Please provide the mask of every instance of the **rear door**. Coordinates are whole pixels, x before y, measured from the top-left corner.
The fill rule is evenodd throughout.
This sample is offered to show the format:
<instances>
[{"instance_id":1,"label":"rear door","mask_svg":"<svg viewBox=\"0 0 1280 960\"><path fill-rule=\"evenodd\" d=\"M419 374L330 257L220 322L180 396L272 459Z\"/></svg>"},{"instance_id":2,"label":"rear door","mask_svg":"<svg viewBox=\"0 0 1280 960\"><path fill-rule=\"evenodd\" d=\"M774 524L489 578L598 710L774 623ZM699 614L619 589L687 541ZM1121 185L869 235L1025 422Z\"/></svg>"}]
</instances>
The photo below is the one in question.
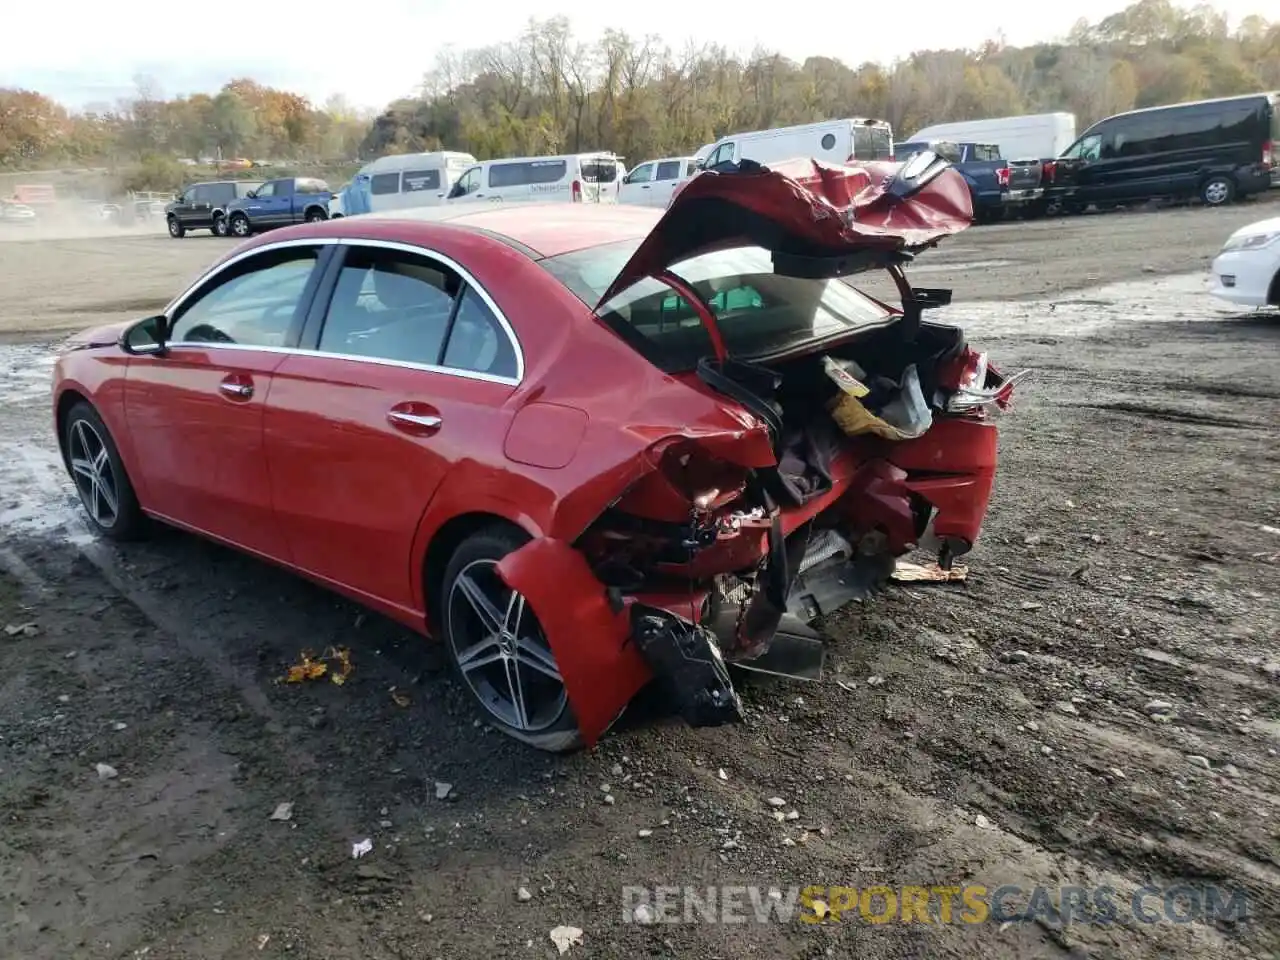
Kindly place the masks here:
<instances>
[{"instance_id":1,"label":"rear door","mask_svg":"<svg viewBox=\"0 0 1280 960\"><path fill-rule=\"evenodd\" d=\"M328 245L292 243L256 250L229 263L202 283L170 312L170 348L166 354L131 357L126 374L125 417L148 495L148 508L160 516L256 553L284 561L290 558L273 510L263 433L263 409L272 388L272 375L297 337L319 277L322 258L331 249Z\"/></svg>"},{"instance_id":2,"label":"rear door","mask_svg":"<svg viewBox=\"0 0 1280 960\"><path fill-rule=\"evenodd\" d=\"M353 242L341 245L346 257L309 317L303 341L309 351L288 356L277 370L265 421L267 460L276 510L295 563L315 576L348 586L363 597L404 613L418 610L412 547L419 521L449 468L464 458L483 457L501 448L508 416L501 408L522 375L522 359L513 336L492 300L452 263L411 248Z\"/></svg>"},{"instance_id":3,"label":"rear door","mask_svg":"<svg viewBox=\"0 0 1280 960\"><path fill-rule=\"evenodd\" d=\"M683 164L680 158L659 161L656 166L654 179L649 199L649 205L665 208L669 204L676 186L683 178Z\"/></svg>"}]
</instances>

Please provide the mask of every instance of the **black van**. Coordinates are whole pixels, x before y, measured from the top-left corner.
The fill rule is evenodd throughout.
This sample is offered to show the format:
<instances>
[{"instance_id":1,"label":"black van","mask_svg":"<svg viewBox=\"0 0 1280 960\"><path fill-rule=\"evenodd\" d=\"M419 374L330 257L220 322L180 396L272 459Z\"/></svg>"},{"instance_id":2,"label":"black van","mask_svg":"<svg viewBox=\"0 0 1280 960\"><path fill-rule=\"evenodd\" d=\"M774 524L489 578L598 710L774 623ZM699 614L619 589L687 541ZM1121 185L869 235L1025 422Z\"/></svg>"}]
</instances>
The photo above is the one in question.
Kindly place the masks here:
<instances>
[{"instance_id":1,"label":"black van","mask_svg":"<svg viewBox=\"0 0 1280 960\"><path fill-rule=\"evenodd\" d=\"M1137 110L1112 116L1093 124L1055 161L1046 164L1046 199L1050 205L1071 213L1093 202L1103 206L1161 198L1199 197L1206 205L1217 206L1270 188L1280 149L1280 92L1269 92Z\"/></svg>"}]
</instances>

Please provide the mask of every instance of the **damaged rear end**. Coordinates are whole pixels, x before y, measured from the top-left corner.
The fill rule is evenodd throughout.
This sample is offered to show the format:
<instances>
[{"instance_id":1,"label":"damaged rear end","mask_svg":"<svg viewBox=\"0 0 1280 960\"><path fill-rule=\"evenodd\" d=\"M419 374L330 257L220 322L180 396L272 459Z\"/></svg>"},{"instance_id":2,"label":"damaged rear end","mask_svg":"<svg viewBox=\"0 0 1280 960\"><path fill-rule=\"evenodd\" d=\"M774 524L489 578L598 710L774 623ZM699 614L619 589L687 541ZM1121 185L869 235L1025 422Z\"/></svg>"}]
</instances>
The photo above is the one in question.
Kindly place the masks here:
<instances>
[{"instance_id":1,"label":"damaged rear end","mask_svg":"<svg viewBox=\"0 0 1280 960\"><path fill-rule=\"evenodd\" d=\"M960 328L925 321L927 310L950 303L950 291L911 287L905 270L919 252L969 225L972 213L967 186L945 162L925 152L901 166L885 162L838 168L807 161L769 170L753 164L702 173L687 184L647 238L637 245L568 254L543 264L595 308L600 320L687 390L692 401L713 402L733 412L722 429L693 428L681 422L643 449L584 515L595 518L571 539L535 541L500 563L499 574L534 607L547 633L585 742L593 743L641 686L656 677L688 723L704 727L742 719L729 667L807 680L820 679L824 646L812 623L853 601L867 599L888 582L900 557L927 544L944 570L973 547L987 508L998 456L993 413L1009 406L1015 382L968 345ZM894 283L901 303L893 307L855 290L848 278L884 270Z\"/></svg>"}]
</instances>

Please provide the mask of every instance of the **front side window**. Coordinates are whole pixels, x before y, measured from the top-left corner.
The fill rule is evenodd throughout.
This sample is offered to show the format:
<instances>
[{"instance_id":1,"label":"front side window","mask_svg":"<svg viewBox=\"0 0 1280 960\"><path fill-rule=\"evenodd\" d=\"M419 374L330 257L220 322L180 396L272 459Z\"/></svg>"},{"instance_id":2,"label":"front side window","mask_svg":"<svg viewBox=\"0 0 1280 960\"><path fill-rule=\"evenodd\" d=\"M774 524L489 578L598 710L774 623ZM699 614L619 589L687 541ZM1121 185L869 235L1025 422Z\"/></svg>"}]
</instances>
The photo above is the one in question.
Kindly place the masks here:
<instances>
[{"instance_id":1,"label":"front side window","mask_svg":"<svg viewBox=\"0 0 1280 960\"><path fill-rule=\"evenodd\" d=\"M480 185L480 167L472 167L463 174L455 184L449 194L450 199L464 196L477 191Z\"/></svg>"},{"instance_id":2,"label":"front side window","mask_svg":"<svg viewBox=\"0 0 1280 960\"><path fill-rule=\"evenodd\" d=\"M265 183L256 190L255 194L257 198L262 199L273 197L277 195L278 181L270 181Z\"/></svg>"},{"instance_id":3,"label":"front side window","mask_svg":"<svg viewBox=\"0 0 1280 960\"><path fill-rule=\"evenodd\" d=\"M509 338L483 299L452 269L428 257L397 250L354 247L348 251L326 315L318 346L321 352L431 366L441 366L504 377L516 377L515 351Z\"/></svg>"},{"instance_id":4,"label":"front side window","mask_svg":"<svg viewBox=\"0 0 1280 960\"><path fill-rule=\"evenodd\" d=\"M1063 155L1064 159L1097 160L1101 157L1102 136L1098 134L1093 134L1083 137L1065 151Z\"/></svg>"},{"instance_id":5,"label":"front side window","mask_svg":"<svg viewBox=\"0 0 1280 960\"><path fill-rule=\"evenodd\" d=\"M654 168L653 164L647 163L637 167L628 175L627 179L628 183L645 183L650 182L653 178Z\"/></svg>"},{"instance_id":6,"label":"front side window","mask_svg":"<svg viewBox=\"0 0 1280 960\"><path fill-rule=\"evenodd\" d=\"M774 273L770 252L760 247L744 247L701 255L673 265L671 271L692 285L711 309L730 354L739 357L765 356L861 327L887 323L894 315L841 280L815 280L787 277ZM712 355L711 339L692 306L664 283L648 277L629 288L600 308L601 319L662 369L670 373L693 369L701 357ZM545 259L539 262L589 306L593 307L637 247L640 241L624 241Z\"/></svg>"},{"instance_id":7,"label":"front side window","mask_svg":"<svg viewBox=\"0 0 1280 960\"><path fill-rule=\"evenodd\" d=\"M271 251L246 259L222 272L184 304L173 317L169 341L175 343L227 344L266 347L284 346L293 323L302 307L307 285L318 259L318 249L313 247L291 247L281 250Z\"/></svg>"}]
</instances>

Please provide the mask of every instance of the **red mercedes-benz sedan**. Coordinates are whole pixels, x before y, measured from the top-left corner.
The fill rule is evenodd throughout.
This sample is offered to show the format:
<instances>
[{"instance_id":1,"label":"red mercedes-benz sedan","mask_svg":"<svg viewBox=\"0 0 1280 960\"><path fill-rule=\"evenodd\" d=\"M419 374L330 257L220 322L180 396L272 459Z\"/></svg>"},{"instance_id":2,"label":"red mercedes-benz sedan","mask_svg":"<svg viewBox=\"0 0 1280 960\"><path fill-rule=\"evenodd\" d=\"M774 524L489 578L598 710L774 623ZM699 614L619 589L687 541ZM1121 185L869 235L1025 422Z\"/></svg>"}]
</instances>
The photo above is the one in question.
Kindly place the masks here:
<instances>
[{"instance_id":1,"label":"red mercedes-benz sedan","mask_svg":"<svg viewBox=\"0 0 1280 960\"><path fill-rule=\"evenodd\" d=\"M957 173L927 153L907 163L831 167L811 162L700 173L665 212L622 206L532 204L413 210L287 228L240 244L155 317L82 334L58 360L53 390L57 437L70 474L97 531L118 539L138 535L153 517L286 566L446 644L462 680L501 730L547 751L594 744L643 685L657 679L690 724L712 725L741 719L729 665L812 680L821 675L822 639L807 624L884 583L900 556L929 539L945 568L976 541L995 473L996 433L989 412L1006 404L1013 386L952 327L921 320L924 309L950 301L949 291L912 288L903 269L917 253L970 223L969 191ZM893 307L857 291L851 280L867 270L888 270L903 299Z\"/></svg>"}]
</instances>

